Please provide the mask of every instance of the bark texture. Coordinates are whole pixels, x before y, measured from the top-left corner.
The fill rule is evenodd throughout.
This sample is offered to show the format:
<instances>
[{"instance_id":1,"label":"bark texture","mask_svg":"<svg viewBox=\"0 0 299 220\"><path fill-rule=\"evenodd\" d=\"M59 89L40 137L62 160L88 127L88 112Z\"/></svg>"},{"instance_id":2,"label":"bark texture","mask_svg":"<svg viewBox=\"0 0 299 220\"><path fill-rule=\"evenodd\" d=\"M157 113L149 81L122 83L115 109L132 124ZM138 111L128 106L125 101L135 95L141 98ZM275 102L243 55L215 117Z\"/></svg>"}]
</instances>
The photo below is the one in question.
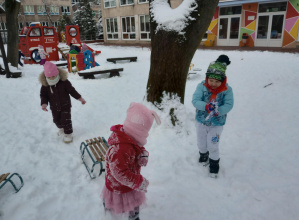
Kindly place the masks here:
<instances>
[{"instance_id":1,"label":"bark texture","mask_svg":"<svg viewBox=\"0 0 299 220\"><path fill-rule=\"evenodd\" d=\"M18 65L18 55L19 57L18 50L19 39L18 26L18 15L20 7L20 2L19 2L15 0L6 0L5 3L6 18L7 26L8 37L7 46L7 57L8 63L11 63L11 65L17 67Z\"/></svg>"},{"instance_id":2,"label":"bark texture","mask_svg":"<svg viewBox=\"0 0 299 220\"><path fill-rule=\"evenodd\" d=\"M195 0L198 5L197 9L190 14L195 20L190 21L184 30L185 34L183 36L174 31L170 31L160 30L156 32L157 23L154 21L150 8L151 45L152 49L151 56L151 63L149 77L147 85L147 101L154 103L161 103L163 92L172 95L178 95L181 99L181 103L184 103L185 89L188 71L191 62L195 52L204 35L207 30L215 12L219 0ZM150 5L151 3L153 0L150 0Z\"/></svg>"}]
</instances>

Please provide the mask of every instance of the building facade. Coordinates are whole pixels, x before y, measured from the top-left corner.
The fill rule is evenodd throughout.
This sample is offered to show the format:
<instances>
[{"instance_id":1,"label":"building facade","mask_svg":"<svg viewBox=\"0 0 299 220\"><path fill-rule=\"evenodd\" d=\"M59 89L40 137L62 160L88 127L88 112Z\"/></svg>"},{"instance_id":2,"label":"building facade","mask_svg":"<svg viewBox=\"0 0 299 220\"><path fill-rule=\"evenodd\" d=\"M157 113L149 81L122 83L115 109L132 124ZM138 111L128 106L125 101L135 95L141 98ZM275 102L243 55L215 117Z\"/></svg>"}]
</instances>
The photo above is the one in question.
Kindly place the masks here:
<instances>
[{"instance_id":1,"label":"building facade","mask_svg":"<svg viewBox=\"0 0 299 220\"><path fill-rule=\"evenodd\" d=\"M57 32L58 25L58 21L64 14L68 15L72 20L74 11L77 9L77 4L81 1L77 0L21 0L21 4L18 18L19 22L19 31L21 31L24 26L29 26L33 22L40 22L44 26L54 26ZM7 36L6 17L6 13L0 13L0 30L4 43L6 43ZM94 12L93 17L96 21L100 18L101 14L101 9L100 0L90 0L91 7ZM0 0L0 4L5 8L5 0Z\"/></svg>"},{"instance_id":2,"label":"building facade","mask_svg":"<svg viewBox=\"0 0 299 220\"><path fill-rule=\"evenodd\" d=\"M287 47L291 48L295 47L299 40L298 28L299 24L299 0L224 0L220 1L207 32L216 36L214 45L221 46L238 46L261 47ZM101 7L102 13L104 37L104 42L112 44L149 44L150 38L149 4L148 0L103 0ZM171 4L173 8L178 7L182 0L172 0Z\"/></svg>"}]
</instances>

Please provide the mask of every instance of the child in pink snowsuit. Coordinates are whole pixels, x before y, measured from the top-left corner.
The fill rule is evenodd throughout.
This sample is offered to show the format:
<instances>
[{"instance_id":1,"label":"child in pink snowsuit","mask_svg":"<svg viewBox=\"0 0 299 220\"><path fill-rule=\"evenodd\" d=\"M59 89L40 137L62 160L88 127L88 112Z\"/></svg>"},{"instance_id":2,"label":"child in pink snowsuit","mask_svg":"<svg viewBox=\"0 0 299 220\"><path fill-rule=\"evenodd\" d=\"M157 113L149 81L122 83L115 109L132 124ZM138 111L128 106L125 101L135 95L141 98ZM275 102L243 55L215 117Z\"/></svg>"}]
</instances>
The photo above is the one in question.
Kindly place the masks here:
<instances>
[{"instance_id":1,"label":"child in pink snowsuit","mask_svg":"<svg viewBox=\"0 0 299 220\"><path fill-rule=\"evenodd\" d=\"M139 220L139 208L145 201L145 192L146 194L149 181L140 174L141 166L145 166L147 165L149 153L145 150L144 146L147 142L148 133L155 118L157 124L161 124L160 118L158 116L154 111L150 110L143 105L138 103L131 103L129 108L127 111L127 116L123 125L116 125L111 127L111 131L113 132L108 139L109 149L106 155L106 164L105 185L102 191L102 196L104 204L105 210L109 211L113 214L126 214L129 216L129 220Z\"/></svg>"},{"instance_id":2,"label":"child in pink snowsuit","mask_svg":"<svg viewBox=\"0 0 299 220\"><path fill-rule=\"evenodd\" d=\"M48 56L50 55L46 52L45 51L43 46L42 45L38 45L39 49L38 47L38 53L37 53L41 58L41 60L40 65L44 65L46 61L46 56L50 57Z\"/></svg>"}]
</instances>

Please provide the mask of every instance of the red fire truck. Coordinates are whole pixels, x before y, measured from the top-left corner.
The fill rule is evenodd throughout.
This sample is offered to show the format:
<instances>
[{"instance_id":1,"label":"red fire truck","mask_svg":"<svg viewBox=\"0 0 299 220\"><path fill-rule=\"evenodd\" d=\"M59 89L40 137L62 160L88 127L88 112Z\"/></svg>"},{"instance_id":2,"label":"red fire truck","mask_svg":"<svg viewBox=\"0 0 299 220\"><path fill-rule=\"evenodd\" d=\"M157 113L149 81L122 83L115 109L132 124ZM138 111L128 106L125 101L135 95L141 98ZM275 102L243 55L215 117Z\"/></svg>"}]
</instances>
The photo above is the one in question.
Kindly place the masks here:
<instances>
[{"instance_id":1,"label":"red fire truck","mask_svg":"<svg viewBox=\"0 0 299 220\"><path fill-rule=\"evenodd\" d=\"M38 45L42 45L47 53L49 54L49 57L46 57L47 61L57 61L59 60L58 49L57 47L59 42L58 39L57 32L56 32L54 27L41 26L40 22L35 22L30 24L30 27L24 27L21 32L19 36L20 43L19 44L19 48L23 53L25 56L30 58L32 59L25 59L24 62L28 64L30 64L39 63L41 60L37 53L38 53Z\"/></svg>"}]
</instances>

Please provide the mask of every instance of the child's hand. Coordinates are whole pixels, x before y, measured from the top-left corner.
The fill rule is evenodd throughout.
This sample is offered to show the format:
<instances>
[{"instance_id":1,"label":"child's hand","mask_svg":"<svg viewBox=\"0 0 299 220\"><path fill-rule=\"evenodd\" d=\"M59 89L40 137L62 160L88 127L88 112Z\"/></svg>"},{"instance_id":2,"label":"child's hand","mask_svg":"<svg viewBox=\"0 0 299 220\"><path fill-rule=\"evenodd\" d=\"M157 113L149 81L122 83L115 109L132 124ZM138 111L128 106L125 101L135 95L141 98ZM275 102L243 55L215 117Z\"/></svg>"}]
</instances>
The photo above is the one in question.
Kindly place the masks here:
<instances>
[{"instance_id":1,"label":"child's hand","mask_svg":"<svg viewBox=\"0 0 299 220\"><path fill-rule=\"evenodd\" d=\"M148 162L148 158L149 154L148 151L144 150L140 155L138 159L138 164L141 166L146 166Z\"/></svg>"},{"instance_id":2,"label":"child's hand","mask_svg":"<svg viewBox=\"0 0 299 220\"><path fill-rule=\"evenodd\" d=\"M48 111L47 108L47 104L43 104L42 107L43 112L44 111Z\"/></svg>"},{"instance_id":3,"label":"child's hand","mask_svg":"<svg viewBox=\"0 0 299 220\"><path fill-rule=\"evenodd\" d=\"M149 181L145 178L143 176L143 181L139 187L140 188L135 189L138 191L145 192L147 192L147 188L149 184Z\"/></svg>"},{"instance_id":4,"label":"child's hand","mask_svg":"<svg viewBox=\"0 0 299 220\"><path fill-rule=\"evenodd\" d=\"M86 102L82 97L78 99L80 100L79 101L84 105Z\"/></svg>"},{"instance_id":5,"label":"child's hand","mask_svg":"<svg viewBox=\"0 0 299 220\"><path fill-rule=\"evenodd\" d=\"M217 109L218 109L217 102L213 102L215 101L208 103L205 108L207 109L205 110L209 113L214 110Z\"/></svg>"}]
</instances>

